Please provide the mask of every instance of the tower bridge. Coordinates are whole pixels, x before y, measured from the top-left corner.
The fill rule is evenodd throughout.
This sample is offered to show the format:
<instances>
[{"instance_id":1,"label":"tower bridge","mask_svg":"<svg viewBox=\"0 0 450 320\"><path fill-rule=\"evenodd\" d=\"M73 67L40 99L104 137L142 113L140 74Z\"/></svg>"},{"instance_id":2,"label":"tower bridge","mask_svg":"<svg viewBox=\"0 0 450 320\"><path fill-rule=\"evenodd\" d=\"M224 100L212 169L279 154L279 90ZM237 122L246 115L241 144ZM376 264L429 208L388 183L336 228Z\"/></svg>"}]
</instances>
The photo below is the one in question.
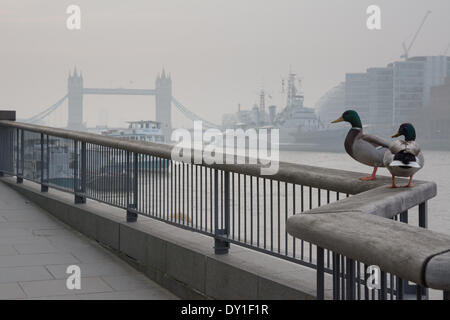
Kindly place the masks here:
<instances>
[{"instance_id":1,"label":"tower bridge","mask_svg":"<svg viewBox=\"0 0 450 320\"><path fill-rule=\"evenodd\" d=\"M166 74L164 68L161 74L157 75L154 89L139 89L117 88L90 88L84 87L84 79L82 73L78 73L76 67L72 73L69 72L68 81L68 93L60 99L54 104L37 114L29 118L24 120L25 122L36 123L44 119L61 107L67 98L68 102L68 113L67 128L75 130L84 130L83 117L83 99L84 95L135 95L154 96L156 109L156 121L160 122L165 136L170 137L172 126L172 104L185 116L191 120L198 120L203 121L203 127L217 127L219 126L206 120L196 114L182 104L172 96L172 80L170 74Z\"/></svg>"}]
</instances>

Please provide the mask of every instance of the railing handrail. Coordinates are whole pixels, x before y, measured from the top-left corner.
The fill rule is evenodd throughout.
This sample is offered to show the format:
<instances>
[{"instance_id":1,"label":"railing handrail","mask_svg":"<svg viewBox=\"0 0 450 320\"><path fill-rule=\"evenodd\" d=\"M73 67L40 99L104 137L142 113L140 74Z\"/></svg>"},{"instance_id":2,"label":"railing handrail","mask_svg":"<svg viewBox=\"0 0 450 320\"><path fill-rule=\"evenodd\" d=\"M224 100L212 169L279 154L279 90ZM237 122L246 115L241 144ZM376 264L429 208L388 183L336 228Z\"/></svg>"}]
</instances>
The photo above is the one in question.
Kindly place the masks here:
<instances>
[{"instance_id":1,"label":"railing handrail","mask_svg":"<svg viewBox=\"0 0 450 320\"><path fill-rule=\"evenodd\" d=\"M374 181L364 182L359 180L360 173L283 162L279 162L279 169L276 174L268 176L261 175L262 164L220 164L196 163L191 163L214 169L316 188L351 194L355 196L290 217L287 221L286 229L288 233L297 238L363 263L378 265L382 270L417 283L422 286L445 290L450 290L450 236L401 223L389 219L418 205L423 207L427 201L436 195L436 183L415 181L415 187L394 190L386 188L390 181L388 177L379 177ZM9 121L0 120L0 126L21 129L23 138L23 131L41 133L41 149L44 135L68 139L78 142L87 143L124 150L138 154L143 154L171 160L174 146L147 142L126 140L95 134Z\"/></svg>"},{"instance_id":2,"label":"railing handrail","mask_svg":"<svg viewBox=\"0 0 450 320\"><path fill-rule=\"evenodd\" d=\"M390 183L390 178L380 176L374 181L361 181L358 179L361 174L356 172L289 163L280 161L278 173L271 175L261 175L261 170L264 166L260 164L210 164L203 162L201 165L205 167L243 174L251 176L265 178L273 180L344 193L353 195L373 189ZM171 159L173 146L169 145L142 141L134 141L111 137L90 133L76 131L11 121L4 120L0 120L0 126L6 126L44 134L52 136L105 146L158 157L167 159Z\"/></svg>"},{"instance_id":3,"label":"railing handrail","mask_svg":"<svg viewBox=\"0 0 450 320\"><path fill-rule=\"evenodd\" d=\"M287 222L286 228L288 233L297 238L301 239L368 265L378 265L384 272L389 272L407 280L415 282L422 286L443 290L450 290L450 236L385 218L394 216L426 201L436 196L436 184L431 182L416 183L413 188L389 189L385 187L380 187L358 195L290 217Z\"/></svg>"}]
</instances>

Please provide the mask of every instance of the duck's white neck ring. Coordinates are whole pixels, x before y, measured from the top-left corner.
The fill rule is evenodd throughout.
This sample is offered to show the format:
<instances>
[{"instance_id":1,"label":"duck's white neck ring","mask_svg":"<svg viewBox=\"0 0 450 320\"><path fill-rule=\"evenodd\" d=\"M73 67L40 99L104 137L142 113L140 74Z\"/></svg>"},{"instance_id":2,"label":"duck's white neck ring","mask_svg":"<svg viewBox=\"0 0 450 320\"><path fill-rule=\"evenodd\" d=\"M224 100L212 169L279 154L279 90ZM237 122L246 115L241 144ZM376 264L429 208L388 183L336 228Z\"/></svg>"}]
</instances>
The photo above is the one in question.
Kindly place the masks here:
<instances>
[{"instance_id":1,"label":"duck's white neck ring","mask_svg":"<svg viewBox=\"0 0 450 320\"><path fill-rule=\"evenodd\" d=\"M352 127L352 129L358 130L362 130L362 128L356 127Z\"/></svg>"}]
</instances>

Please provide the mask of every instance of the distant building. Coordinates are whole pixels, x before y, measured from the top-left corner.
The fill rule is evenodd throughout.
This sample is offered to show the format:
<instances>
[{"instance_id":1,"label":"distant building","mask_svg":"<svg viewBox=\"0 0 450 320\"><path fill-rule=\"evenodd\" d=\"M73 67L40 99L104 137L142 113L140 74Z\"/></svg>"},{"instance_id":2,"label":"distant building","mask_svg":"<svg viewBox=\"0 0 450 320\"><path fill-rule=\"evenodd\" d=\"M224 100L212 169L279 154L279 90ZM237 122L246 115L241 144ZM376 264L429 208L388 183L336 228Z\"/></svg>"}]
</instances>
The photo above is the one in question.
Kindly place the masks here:
<instances>
[{"instance_id":1,"label":"distant building","mask_svg":"<svg viewBox=\"0 0 450 320\"><path fill-rule=\"evenodd\" d=\"M367 73L347 73L345 80L345 104L347 108L356 110L364 123L368 123L369 113L369 86L368 77Z\"/></svg>"},{"instance_id":2,"label":"distant building","mask_svg":"<svg viewBox=\"0 0 450 320\"><path fill-rule=\"evenodd\" d=\"M405 61L396 61L383 68L368 68L365 73L347 73L345 84L345 109L352 108L358 111L364 124L371 128L371 132L385 133L394 129L404 122L413 122L419 128L425 126L430 115L428 111L430 100L430 91L432 87L444 84L445 78L450 76L450 57L442 56L423 56L421 57L412 57ZM340 97L336 97L335 105L340 103ZM330 101L326 101L328 105L334 105ZM321 109L320 114L327 113Z\"/></svg>"},{"instance_id":3,"label":"distant building","mask_svg":"<svg viewBox=\"0 0 450 320\"><path fill-rule=\"evenodd\" d=\"M330 123L332 121L338 118L346 109L345 97L345 93L346 85L344 81L339 84L328 91L320 98L315 107L317 113L321 122L327 127Z\"/></svg>"},{"instance_id":4,"label":"distant building","mask_svg":"<svg viewBox=\"0 0 450 320\"><path fill-rule=\"evenodd\" d=\"M450 76L446 78L446 82L442 85L431 87L430 92L429 110L427 120L428 125L427 126L426 134L430 137L440 139L450 139Z\"/></svg>"},{"instance_id":5,"label":"distant building","mask_svg":"<svg viewBox=\"0 0 450 320\"><path fill-rule=\"evenodd\" d=\"M380 132L391 131L392 127L393 109L393 67L387 67L385 68L371 68L367 69L368 87L368 116L367 123L371 125L375 132Z\"/></svg>"}]
</instances>

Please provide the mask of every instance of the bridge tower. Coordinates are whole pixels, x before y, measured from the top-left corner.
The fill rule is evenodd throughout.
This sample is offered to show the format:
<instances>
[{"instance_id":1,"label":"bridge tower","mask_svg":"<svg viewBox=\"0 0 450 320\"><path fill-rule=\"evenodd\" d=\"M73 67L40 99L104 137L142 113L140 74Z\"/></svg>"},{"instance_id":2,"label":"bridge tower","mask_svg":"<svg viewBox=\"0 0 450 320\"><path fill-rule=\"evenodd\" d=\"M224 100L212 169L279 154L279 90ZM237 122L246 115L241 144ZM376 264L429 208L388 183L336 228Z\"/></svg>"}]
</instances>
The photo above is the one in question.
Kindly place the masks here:
<instances>
[{"instance_id":1,"label":"bridge tower","mask_svg":"<svg viewBox=\"0 0 450 320\"><path fill-rule=\"evenodd\" d=\"M75 68L72 76L69 70L68 85L68 128L75 130L84 130L83 119L83 107L82 103L83 99L83 78L81 73L78 75L76 67Z\"/></svg>"},{"instance_id":2,"label":"bridge tower","mask_svg":"<svg viewBox=\"0 0 450 320\"><path fill-rule=\"evenodd\" d=\"M164 68L160 76L158 73L155 83L156 114L156 121L160 122L167 142L169 142L172 130L171 123L171 111L172 89L172 82L170 74L166 75Z\"/></svg>"}]
</instances>

